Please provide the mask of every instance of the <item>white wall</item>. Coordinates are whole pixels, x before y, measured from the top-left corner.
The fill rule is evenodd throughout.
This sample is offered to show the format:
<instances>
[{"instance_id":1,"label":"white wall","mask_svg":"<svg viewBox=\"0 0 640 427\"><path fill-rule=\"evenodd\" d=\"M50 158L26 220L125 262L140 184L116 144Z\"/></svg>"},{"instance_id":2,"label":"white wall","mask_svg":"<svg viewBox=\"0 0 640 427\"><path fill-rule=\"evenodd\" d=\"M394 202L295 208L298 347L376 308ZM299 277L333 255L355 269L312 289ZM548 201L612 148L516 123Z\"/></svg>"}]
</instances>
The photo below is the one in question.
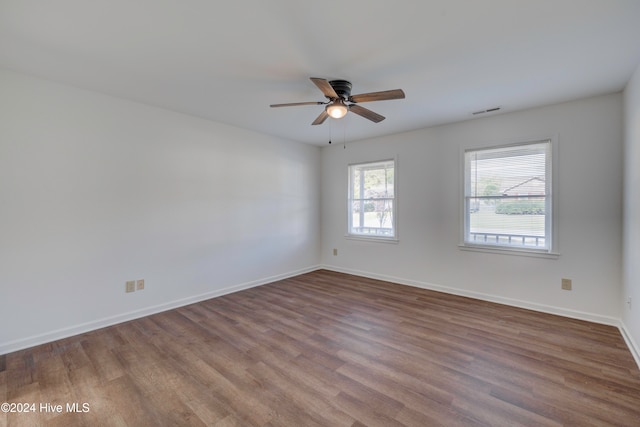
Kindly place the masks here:
<instances>
[{"instance_id":1,"label":"white wall","mask_svg":"<svg viewBox=\"0 0 640 427\"><path fill-rule=\"evenodd\" d=\"M622 240L622 94L614 94L536 109L484 118L347 144L345 149L339 145L322 149L322 262L329 268L467 295L610 324L618 324L620 315ZM559 244L560 258L550 259L463 251L459 249L460 159L462 147L491 145L556 135L559 143ZM345 239L346 217L347 163L383 159L397 155L399 244L365 242ZM561 278L573 279L573 291L561 291ZM332 256L332 248L338 248L338 256Z\"/></svg>"},{"instance_id":2,"label":"white wall","mask_svg":"<svg viewBox=\"0 0 640 427\"><path fill-rule=\"evenodd\" d=\"M625 130L624 147L625 160L624 171L624 237L623 286L621 307L622 319L631 346L635 349L636 360L640 366L640 223L640 67L637 68L624 93L625 119L624 126ZM627 304L626 301L630 296L632 300L632 305Z\"/></svg>"},{"instance_id":3,"label":"white wall","mask_svg":"<svg viewBox=\"0 0 640 427\"><path fill-rule=\"evenodd\" d=\"M320 150L316 147L282 140L220 124L0 70L0 289L0 354L13 350L242 287L250 286L316 267L319 257ZM125 295L125 280L145 278L146 290Z\"/></svg>"}]
</instances>

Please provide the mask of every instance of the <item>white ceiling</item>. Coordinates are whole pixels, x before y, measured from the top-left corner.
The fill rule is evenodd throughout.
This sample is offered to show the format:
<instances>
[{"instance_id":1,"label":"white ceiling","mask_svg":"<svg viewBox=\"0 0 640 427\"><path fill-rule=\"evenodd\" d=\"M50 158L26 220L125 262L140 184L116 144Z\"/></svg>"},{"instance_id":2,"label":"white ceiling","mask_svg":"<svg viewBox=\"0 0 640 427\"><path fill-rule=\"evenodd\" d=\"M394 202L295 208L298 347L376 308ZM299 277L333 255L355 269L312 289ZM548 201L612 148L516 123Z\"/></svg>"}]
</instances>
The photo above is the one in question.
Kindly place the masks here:
<instances>
[{"instance_id":1,"label":"white ceiling","mask_svg":"<svg viewBox=\"0 0 640 427\"><path fill-rule=\"evenodd\" d=\"M498 106L506 112L622 90L640 61L640 0L331 0L311 2L298 0L237 0L228 2L207 0L0 0L0 67L293 140L322 145L333 139L351 141L473 118L472 112ZM326 100L308 77L351 80L354 94L400 88L406 92L406 99L363 104L388 118L377 125L352 113L341 121L328 120L322 126L310 126L323 107L317 106L270 108L268 104Z\"/></svg>"}]
</instances>

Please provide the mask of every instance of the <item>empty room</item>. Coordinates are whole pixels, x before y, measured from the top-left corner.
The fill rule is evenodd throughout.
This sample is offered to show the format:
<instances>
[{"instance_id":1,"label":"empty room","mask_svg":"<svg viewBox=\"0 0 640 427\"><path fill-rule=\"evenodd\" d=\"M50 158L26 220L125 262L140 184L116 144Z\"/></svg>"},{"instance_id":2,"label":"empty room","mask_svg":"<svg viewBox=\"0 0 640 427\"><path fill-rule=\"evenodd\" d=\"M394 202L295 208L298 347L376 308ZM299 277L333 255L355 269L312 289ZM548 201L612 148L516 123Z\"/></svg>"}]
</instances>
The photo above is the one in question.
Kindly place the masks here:
<instances>
[{"instance_id":1,"label":"empty room","mask_svg":"<svg viewBox=\"0 0 640 427\"><path fill-rule=\"evenodd\" d=\"M0 426L640 426L640 24L639 0L508 0L346 1L242 0L237 2L159 1L1 0L0 5Z\"/></svg>"}]
</instances>

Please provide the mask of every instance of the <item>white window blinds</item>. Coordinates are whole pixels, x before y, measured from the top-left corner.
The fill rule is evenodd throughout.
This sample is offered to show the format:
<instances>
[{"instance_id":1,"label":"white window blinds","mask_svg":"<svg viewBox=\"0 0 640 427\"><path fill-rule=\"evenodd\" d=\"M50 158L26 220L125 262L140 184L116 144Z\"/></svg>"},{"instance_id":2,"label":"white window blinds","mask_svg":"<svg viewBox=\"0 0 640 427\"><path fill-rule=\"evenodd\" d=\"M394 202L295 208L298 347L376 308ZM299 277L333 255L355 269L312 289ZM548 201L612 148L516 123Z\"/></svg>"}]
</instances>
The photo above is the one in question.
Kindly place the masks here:
<instances>
[{"instance_id":1,"label":"white window blinds","mask_svg":"<svg viewBox=\"0 0 640 427\"><path fill-rule=\"evenodd\" d=\"M493 246L550 251L551 245L551 141L545 140L501 147L465 151L464 204L464 241L465 245Z\"/></svg>"}]
</instances>

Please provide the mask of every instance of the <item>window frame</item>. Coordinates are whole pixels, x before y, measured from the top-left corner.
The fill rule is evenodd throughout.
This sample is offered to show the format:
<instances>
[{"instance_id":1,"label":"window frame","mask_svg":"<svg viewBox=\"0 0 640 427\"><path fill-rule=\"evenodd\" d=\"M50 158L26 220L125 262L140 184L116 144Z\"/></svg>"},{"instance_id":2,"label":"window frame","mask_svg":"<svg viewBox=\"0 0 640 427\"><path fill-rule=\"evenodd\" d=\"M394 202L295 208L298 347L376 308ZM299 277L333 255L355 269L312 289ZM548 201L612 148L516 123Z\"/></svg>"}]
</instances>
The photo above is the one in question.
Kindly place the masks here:
<instances>
[{"instance_id":1,"label":"window frame","mask_svg":"<svg viewBox=\"0 0 640 427\"><path fill-rule=\"evenodd\" d=\"M464 250L502 254L527 256L558 259L559 255L558 234L559 226L557 197L558 175L558 140L556 135L536 138L529 138L513 142L486 144L461 147L460 152L460 210L460 216L459 249ZM470 223L470 213L467 195L467 153L488 150L505 149L546 142L550 144L546 154L545 165L545 189L546 195L545 218L545 239L549 242L547 248L541 248L522 246L514 246L495 244L485 244L467 241Z\"/></svg>"},{"instance_id":2,"label":"window frame","mask_svg":"<svg viewBox=\"0 0 640 427\"><path fill-rule=\"evenodd\" d=\"M398 175L398 162L397 157L383 158L385 159L355 162L347 164L347 198L346 202L347 218L347 228L345 236L348 239L394 243L398 242ZM362 166L387 163L392 161L394 172L393 189L392 206L392 216L391 227L394 235L388 236L373 234L352 233L353 214L352 209L354 199L353 197L352 168Z\"/></svg>"}]
</instances>

